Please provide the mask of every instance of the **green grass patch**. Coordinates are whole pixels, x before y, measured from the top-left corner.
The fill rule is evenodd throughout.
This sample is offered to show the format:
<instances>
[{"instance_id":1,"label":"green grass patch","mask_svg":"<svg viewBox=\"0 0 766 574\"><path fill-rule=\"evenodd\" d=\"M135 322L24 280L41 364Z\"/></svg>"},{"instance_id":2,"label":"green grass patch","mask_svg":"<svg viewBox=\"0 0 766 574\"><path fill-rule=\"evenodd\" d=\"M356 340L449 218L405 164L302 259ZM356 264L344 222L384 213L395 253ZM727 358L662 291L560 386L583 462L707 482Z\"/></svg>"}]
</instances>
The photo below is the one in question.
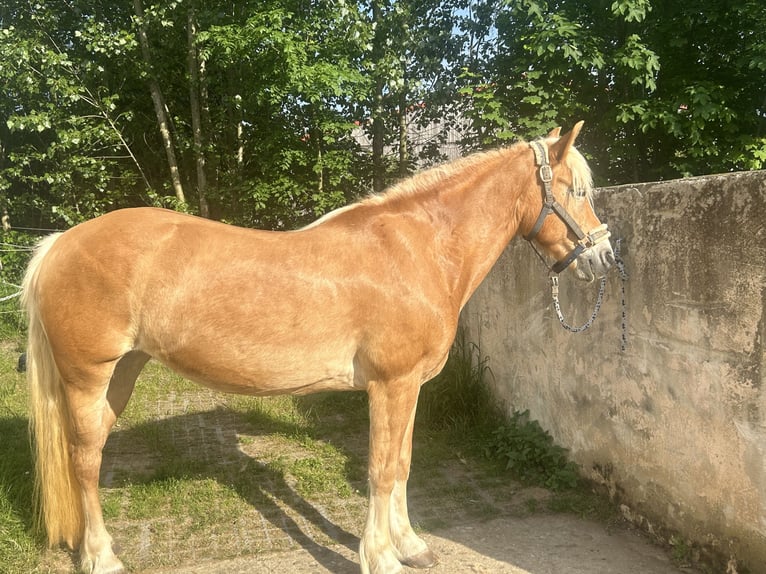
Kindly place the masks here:
<instances>
[{"instance_id":1,"label":"green grass patch","mask_svg":"<svg viewBox=\"0 0 766 574\"><path fill-rule=\"evenodd\" d=\"M132 485L128 488L128 503L121 518L134 521L149 520L159 515L178 523L188 522L193 525L195 530L201 530L212 524L229 521L236 518L243 506L241 498L232 486L210 478L170 477L151 481L142 484Z\"/></svg>"},{"instance_id":2,"label":"green grass patch","mask_svg":"<svg viewBox=\"0 0 766 574\"><path fill-rule=\"evenodd\" d=\"M41 542L31 531L32 518L31 505L33 483L32 478L32 460L29 446L25 383L23 375L15 371L18 355L16 343L0 346L0 564L3 568L3 572L25 574L34 570L42 549Z\"/></svg>"}]
</instances>

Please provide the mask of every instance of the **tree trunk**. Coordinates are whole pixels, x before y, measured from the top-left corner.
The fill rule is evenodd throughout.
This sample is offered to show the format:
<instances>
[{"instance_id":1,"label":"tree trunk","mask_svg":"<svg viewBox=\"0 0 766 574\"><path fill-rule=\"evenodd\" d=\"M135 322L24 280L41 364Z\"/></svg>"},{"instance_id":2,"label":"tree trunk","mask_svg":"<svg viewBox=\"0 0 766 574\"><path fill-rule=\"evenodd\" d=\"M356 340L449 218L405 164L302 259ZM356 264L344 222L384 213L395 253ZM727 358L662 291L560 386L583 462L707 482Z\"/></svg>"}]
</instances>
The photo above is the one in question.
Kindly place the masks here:
<instances>
[{"instance_id":1,"label":"tree trunk","mask_svg":"<svg viewBox=\"0 0 766 574\"><path fill-rule=\"evenodd\" d=\"M196 45L197 30L194 9L190 7L188 13L188 20L187 24L189 85L191 115L197 182L197 187L200 215L207 218L210 216L206 195L207 191L206 160L204 146L202 123L201 106L200 102L201 96L200 65Z\"/></svg>"},{"instance_id":2,"label":"tree trunk","mask_svg":"<svg viewBox=\"0 0 766 574\"><path fill-rule=\"evenodd\" d=\"M182 203L186 202L171 135L167 110L158 81L152 70L149 45L141 0L133 0L134 9L138 22L138 34L143 58L149 74L149 87L157 118L159 128L166 154L173 188L177 199Z\"/></svg>"},{"instance_id":3,"label":"tree trunk","mask_svg":"<svg viewBox=\"0 0 766 574\"><path fill-rule=\"evenodd\" d=\"M384 161L385 131L383 99L384 81L379 65L382 61L384 52L383 45L384 41L383 26L383 16L379 0L373 0L372 7L373 22L376 27L373 42L373 59L376 65L374 72L375 76L375 90L373 97L372 151L373 157L373 191L378 193L384 190L386 182L386 169Z\"/></svg>"},{"instance_id":4,"label":"tree trunk","mask_svg":"<svg viewBox=\"0 0 766 574\"><path fill-rule=\"evenodd\" d=\"M409 175L409 154L407 138L407 98L406 83L400 94L399 109L399 176L403 178Z\"/></svg>"},{"instance_id":5,"label":"tree trunk","mask_svg":"<svg viewBox=\"0 0 766 574\"><path fill-rule=\"evenodd\" d=\"M236 160L237 172L240 177L242 176L244 167L244 136L243 125L244 119L240 100L238 99L236 109L236 133L237 147Z\"/></svg>"}]
</instances>

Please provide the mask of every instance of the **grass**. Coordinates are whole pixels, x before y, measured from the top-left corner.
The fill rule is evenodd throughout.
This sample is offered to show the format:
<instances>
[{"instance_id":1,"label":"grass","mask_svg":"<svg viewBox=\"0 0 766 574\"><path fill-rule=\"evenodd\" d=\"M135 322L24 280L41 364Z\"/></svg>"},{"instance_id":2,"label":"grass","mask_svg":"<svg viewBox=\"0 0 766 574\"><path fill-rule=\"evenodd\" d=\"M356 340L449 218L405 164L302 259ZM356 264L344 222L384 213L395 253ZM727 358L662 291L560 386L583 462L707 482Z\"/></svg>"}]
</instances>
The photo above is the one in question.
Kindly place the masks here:
<instances>
[{"instance_id":1,"label":"grass","mask_svg":"<svg viewBox=\"0 0 766 574\"><path fill-rule=\"evenodd\" d=\"M121 556L131 570L255 554L309 545L355 544L366 517L367 397L362 393L331 393L302 397L251 398L216 393L192 384L158 364L150 363L140 378L133 398L112 432L104 452L101 495L108 527L123 549ZM584 489L561 488L561 494L530 497L517 479L545 484L546 473L526 477L516 469L509 475L507 457L484 454L498 448L498 432L507 422L497 409L483 380L489 369L476 348L459 340L443 373L423 388L417 417L410 491L411 517L418 528L430 529L508 514L538 512L553 503L561 510L589 516L602 512ZM72 559L65 551L44 551L41 539L31 532L31 467L26 424L26 389L23 376L15 372L18 345L0 346L0 563L8 574L57 571L71 567ZM531 460L556 459L549 472L562 473L567 464L562 450L530 426L520 433L538 449ZM499 449L524 448L523 441Z\"/></svg>"},{"instance_id":2,"label":"grass","mask_svg":"<svg viewBox=\"0 0 766 574\"><path fill-rule=\"evenodd\" d=\"M17 357L16 346L11 344L0 350L0 446L0 510L0 563L7 567L9 572L33 572L39 556L39 540L29 533L29 526L32 521L30 505L32 494L32 462L28 442L26 408L26 390L23 376L15 371Z\"/></svg>"}]
</instances>

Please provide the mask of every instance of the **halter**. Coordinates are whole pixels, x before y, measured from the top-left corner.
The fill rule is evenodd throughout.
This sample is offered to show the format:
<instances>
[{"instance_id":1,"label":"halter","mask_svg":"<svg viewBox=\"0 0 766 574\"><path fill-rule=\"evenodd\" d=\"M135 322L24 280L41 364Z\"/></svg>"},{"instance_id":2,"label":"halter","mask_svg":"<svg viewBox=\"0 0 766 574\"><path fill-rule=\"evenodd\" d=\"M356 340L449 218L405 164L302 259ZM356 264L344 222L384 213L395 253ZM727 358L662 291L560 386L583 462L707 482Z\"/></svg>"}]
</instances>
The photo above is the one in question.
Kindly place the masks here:
<instances>
[{"instance_id":1,"label":"halter","mask_svg":"<svg viewBox=\"0 0 766 574\"><path fill-rule=\"evenodd\" d=\"M528 241L550 272L551 292L555 310L560 323L564 329L574 333L582 332L590 328L600 311L606 286L606 276L601 278L595 307L589 319L583 324L577 327L569 325L563 315L560 308L558 274L569 266L576 258L589 249L610 237L606 224L601 224L586 234L577 223L553 196L552 189L553 172L549 160L547 147L544 142L537 140L529 143L534 153L536 164L539 168L538 175L543 185L544 201L539 215L531 231L523 237ZM544 257L533 241L542 227L545 220L550 213L555 213L578 239L576 246L564 259L549 267ZM622 282L622 322L621 351L625 352L627 345L627 332L625 284L628 278L624 262L620 256L620 242L618 238L615 250L615 260Z\"/></svg>"},{"instance_id":2,"label":"halter","mask_svg":"<svg viewBox=\"0 0 766 574\"><path fill-rule=\"evenodd\" d=\"M610 234L606 224L601 224L586 234L577 223L553 196L552 189L553 171L549 161L548 148L544 142L538 140L529 143L534 153L536 164L539 168L538 175L543 185L544 199L541 211L531 231L524 237L533 247L544 263L545 259L532 241L540 231L547 216L552 213L556 214L577 238L577 242L574 249L562 260L550 267L550 271L555 274L559 274L564 270L583 253L598 243L609 238Z\"/></svg>"}]
</instances>

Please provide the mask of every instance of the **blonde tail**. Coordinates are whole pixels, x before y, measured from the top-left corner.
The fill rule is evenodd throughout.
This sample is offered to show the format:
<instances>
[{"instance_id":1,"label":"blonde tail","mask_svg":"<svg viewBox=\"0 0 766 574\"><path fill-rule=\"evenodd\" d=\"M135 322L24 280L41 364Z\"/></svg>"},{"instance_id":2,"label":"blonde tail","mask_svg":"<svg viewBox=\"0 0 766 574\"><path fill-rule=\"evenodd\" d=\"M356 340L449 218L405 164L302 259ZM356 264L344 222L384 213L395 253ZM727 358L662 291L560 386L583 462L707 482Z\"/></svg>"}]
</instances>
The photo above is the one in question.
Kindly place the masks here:
<instances>
[{"instance_id":1,"label":"blonde tail","mask_svg":"<svg viewBox=\"0 0 766 574\"><path fill-rule=\"evenodd\" d=\"M72 550L79 546L84 528L84 520L79 486L73 471L70 455L71 422L62 382L38 308L40 294L38 284L40 270L50 249L61 234L54 234L40 242L28 267L23 282L22 304L26 311L28 322L27 375L30 397L30 430L35 458L35 474L34 503L38 527L45 528L50 546L65 542Z\"/></svg>"}]
</instances>

